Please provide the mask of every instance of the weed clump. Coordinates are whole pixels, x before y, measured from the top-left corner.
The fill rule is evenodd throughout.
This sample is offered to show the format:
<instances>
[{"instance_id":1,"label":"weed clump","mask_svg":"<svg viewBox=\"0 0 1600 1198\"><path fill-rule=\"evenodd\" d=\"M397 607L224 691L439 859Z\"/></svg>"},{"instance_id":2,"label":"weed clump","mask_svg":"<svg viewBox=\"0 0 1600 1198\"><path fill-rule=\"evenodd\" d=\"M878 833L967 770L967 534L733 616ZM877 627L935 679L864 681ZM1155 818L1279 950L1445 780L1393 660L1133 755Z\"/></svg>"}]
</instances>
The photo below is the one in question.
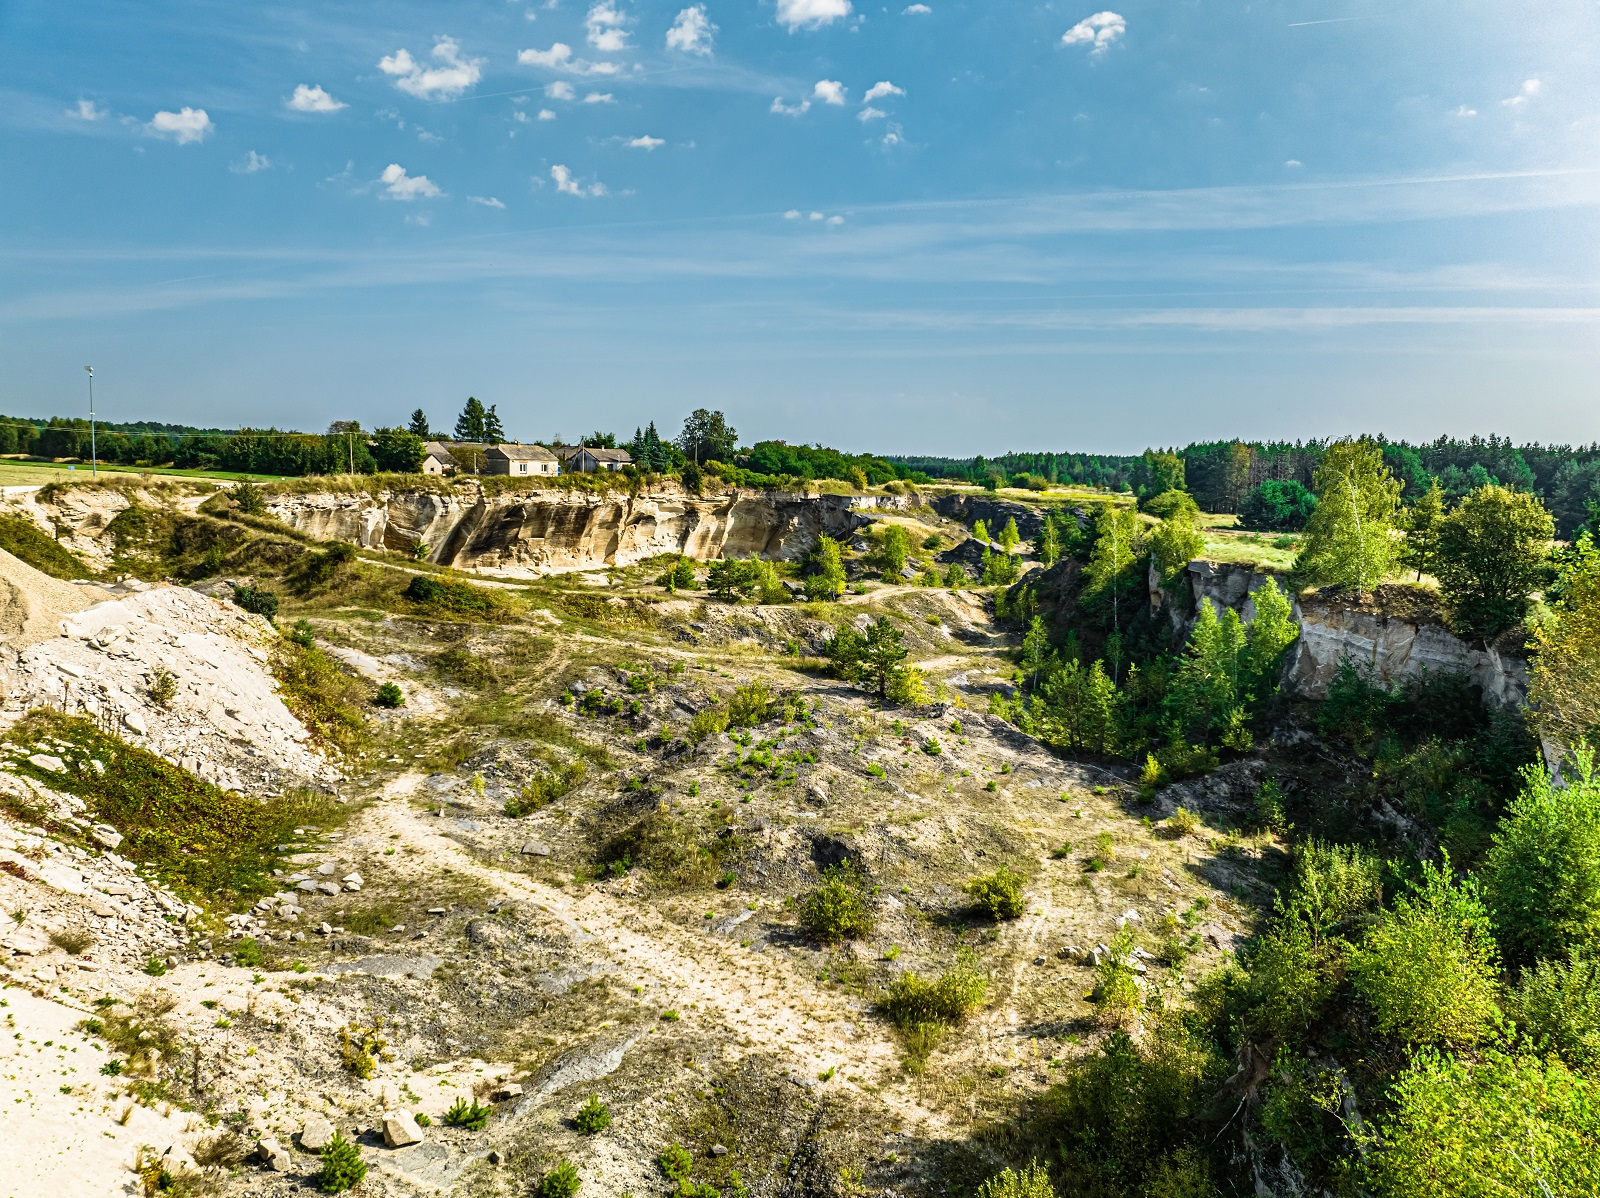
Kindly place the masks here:
<instances>
[{"instance_id":1,"label":"weed clump","mask_svg":"<svg viewBox=\"0 0 1600 1198\"><path fill-rule=\"evenodd\" d=\"M801 903L800 923L808 932L827 943L836 944L845 939L855 939L870 933L873 923L862 878L853 864L847 862L826 869L821 884Z\"/></svg>"},{"instance_id":2,"label":"weed clump","mask_svg":"<svg viewBox=\"0 0 1600 1198\"><path fill-rule=\"evenodd\" d=\"M981 1184L977 1193L977 1198L1055 1198L1055 1192L1050 1182L1047 1169L1036 1160L1019 1172L1007 1168Z\"/></svg>"},{"instance_id":3,"label":"weed clump","mask_svg":"<svg viewBox=\"0 0 1600 1198\"><path fill-rule=\"evenodd\" d=\"M517 818L538 810L569 793L583 782L588 771L585 761L579 760L567 764L554 771L536 776L523 786L517 796L507 800L502 812L509 818Z\"/></svg>"},{"instance_id":4,"label":"weed clump","mask_svg":"<svg viewBox=\"0 0 1600 1198\"><path fill-rule=\"evenodd\" d=\"M1176 838L1183 838L1194 835L1200 826L1200 820L1197 814L1179 805L1167 821L1167 827Z\"/></svg>"},{"instance_id":5,"label":"weed clump","mask_svg":"<svg viewBox=\"0 0 1600 1198\"><path fill-rule=\"evenodd\" d=\"M966 893L973 898L977 906L987 911L990 917L998 921L1015 919L1021 916L1025 908L1022 892L1024 878L1007 867L1003 866L992 873L969 881L965 888Z\"/></svg>"},{"instance_id":6,"label":"weed clump","mask_svg":"<svg viewBox=\"0 0 1600 1198\"><path fill-rule=\"evenodd\" d=\"M252 937L244 937L235 944L233 951L236 964L249 968L259 968L265 963L265 955L259 942Z\"/></svg>"},{"instance_id":7,"label":"weed clump","mask_svg":"<svg viewBox=\"0 0 1600 1198\"><path fill-rule=\"evenodd\" d=\"M386 1041L379 1037L377 1027L365 1027L352 1023L340 1030L340 1052L341 1064L346 1071L364 1080L375 1075L377 1063L376 1059L386 1046Z\"/></svg>"}]
</instances>

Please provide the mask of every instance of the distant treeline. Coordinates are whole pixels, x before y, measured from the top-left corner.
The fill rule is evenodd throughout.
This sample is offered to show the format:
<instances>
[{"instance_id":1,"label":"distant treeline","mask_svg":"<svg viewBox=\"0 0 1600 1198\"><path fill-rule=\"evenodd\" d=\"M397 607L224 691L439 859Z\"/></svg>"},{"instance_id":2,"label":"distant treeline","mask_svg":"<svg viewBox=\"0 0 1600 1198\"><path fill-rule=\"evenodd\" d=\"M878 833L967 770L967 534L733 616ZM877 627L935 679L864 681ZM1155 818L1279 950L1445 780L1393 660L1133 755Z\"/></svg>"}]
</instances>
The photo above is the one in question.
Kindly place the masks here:
<instances>
[{"instance_id":1,"label":"distant treeline","mask_svg":"<svg viewBox=\"0 0 1600 1198\"><path fill-rule=\"evenodd\" d=\"M1190 444L1180 449L1147 452L1138 456L1036 453L1011 453L994 458L887 457L887 462L937 478L967 481L985 485L1076 484L1144 494L1166 489L1181 463L1180 481L1204 510L1237 513L1247 495L1265 481L1296 482L1307 488L1329 442L1251 442L1232 440ZM1513 443L1509 438L1494 437L1442 438L1422 445L1376 437L1390 470L1405 484L1404 498L1415 498L1435 480L1451 500L1489 482L1539 495L1556 517L1561 535L1568 535L1586 520L1590 504L1600 504L1600 443L1579 447Z\"/></svg>"},{"instance_id":2,"label":"distant treeline","mask_svg":"<svg viewBox=\"0 0 1600 1198\"><path fill-rule=\"evenodd\" d=\"M354 465L356 472L372 472L378 468L368 444L370 435L355 427L348 433L309 434L275 429L209 429L153 422L105 423L95 422L93 450L100 461L122 465L215 470L285 476L346 472ZM42 421L0 416L0 453L88 460L92 452L89 420L57 417Z\"/></svg>"}]
</instances>

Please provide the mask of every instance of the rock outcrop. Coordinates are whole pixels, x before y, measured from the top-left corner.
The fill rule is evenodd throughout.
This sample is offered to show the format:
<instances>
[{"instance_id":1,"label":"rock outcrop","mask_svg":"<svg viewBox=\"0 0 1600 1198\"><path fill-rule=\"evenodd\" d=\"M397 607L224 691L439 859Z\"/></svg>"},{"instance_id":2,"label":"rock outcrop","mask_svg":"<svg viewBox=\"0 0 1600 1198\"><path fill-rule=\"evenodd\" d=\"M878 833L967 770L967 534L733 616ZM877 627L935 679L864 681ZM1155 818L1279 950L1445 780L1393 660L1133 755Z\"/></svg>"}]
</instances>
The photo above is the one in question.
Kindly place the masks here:
<instances>
[{"instance_id":1,"label":"rock outcrop","mask_svg":"<svg viewBox=\"0 0 1600 1198\"><path fill-rule=\"evenodd\" d=\"M85 592L102 600L58 619L49 639L7 637L0 651L0 726L6 726L37 706L89 716L127 741L146 748L213 784L252 793L336 781L337 771L310 744L309 734L284 704L267 664L277 636L268 622L233 605L181 587L166 586L127 591L112 599L101 586L70 587L75 596ZM27 566L0 562L0 583L28 597L38 584ZM166 680L171 694L159 702L158 677Z\"/></svg>"},{"instance_id":2,"label":"rock outcrop","mask_svg":"<svg viewBox=\"0 0 1600 1198\"><path fill-rule=\"evenodd\" d=\"M1446 628L1436 595L1407 586L1386 586L1364 599L1313 592L1293 599L1292 606L1301 634L1286 662L1286 681L1305 697L1321 698L1344 661L1371 671L1376 679L1391 685L1422 673L1464 675L1480 688L1485 704L1496 707L1526 703L1528 664L1514 643L1472 644L1457 637ZM1174 607L1153 570L1149 579L1152 609L1165 608L1176 627L1183 627L1201 602L1237 611L1246 622L1254 617L1253 593L1273 577L1282 589L1289 589L1281 573L1261 570L1246 565L1198 560L1189 564L1185 577L1193 601L1187 612Z\"/></svg>"},{"instance_id":3,"label":"rock outcrop","mask_svg":"<svg viewBox=\"0 0 1600 1198\"><path fill-rule=\"evenodd\" d=\"M270 512L285 523L319 539L421 554L434 563L517 576L627 565L664 553L682 553L699 560L757 555L768 559L797 560L812 550L819 536L845 537L869 522L863 510L904 507L907 500L896 496L848 496L786 492L737 491L700 497L668 485L637 495L556 489L494 494L469 482L446 489L384 490L375 494L323 492L270 496Z\"/></svg>"}]
</instances>

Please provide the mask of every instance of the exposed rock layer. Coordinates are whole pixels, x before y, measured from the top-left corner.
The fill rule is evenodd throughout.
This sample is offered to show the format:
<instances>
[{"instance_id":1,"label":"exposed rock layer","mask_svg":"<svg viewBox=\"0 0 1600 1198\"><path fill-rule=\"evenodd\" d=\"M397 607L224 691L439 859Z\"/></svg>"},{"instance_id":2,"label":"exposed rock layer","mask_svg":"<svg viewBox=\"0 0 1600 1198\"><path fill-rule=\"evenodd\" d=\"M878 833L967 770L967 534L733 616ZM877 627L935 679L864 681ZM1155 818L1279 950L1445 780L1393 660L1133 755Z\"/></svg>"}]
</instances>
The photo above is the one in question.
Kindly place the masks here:
<instances>
[{"instance_id":1,"label":"exposed rock layer","mask_svg":"<svg viewBox=\"0 0 1600 1198\"><path fill-rule=\"evenodd\" d=\"M819 536L845 537L868 522L861 509L904 506L899 497L737 491L702 498L669 486L638 495L559 490L493 495L467 484L449 492L422 489L360 494L314 493L271 497L268 508L282 521L317 538L414 553L420 545L427 560L440 564L512 574L533 574L631 564L662 553L682 553L699 560L753 556L795 561L813 549Z\"/></svg>"}]
</instances>

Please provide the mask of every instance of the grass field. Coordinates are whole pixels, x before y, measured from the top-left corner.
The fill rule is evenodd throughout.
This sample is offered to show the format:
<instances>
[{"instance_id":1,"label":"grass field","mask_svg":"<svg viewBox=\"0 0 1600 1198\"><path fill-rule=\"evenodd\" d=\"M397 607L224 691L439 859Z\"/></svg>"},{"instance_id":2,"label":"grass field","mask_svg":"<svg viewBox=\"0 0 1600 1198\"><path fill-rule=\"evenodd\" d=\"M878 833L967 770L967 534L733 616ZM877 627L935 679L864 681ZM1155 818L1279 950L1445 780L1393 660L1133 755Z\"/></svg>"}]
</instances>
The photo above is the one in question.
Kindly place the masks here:
<instances>
[{"instance_id":1,"label":"grass field","mask_svg":"<svg viewBox=\"0 0 1600 1198\"><path fill-rule=\"evenodd\" d=\"M0 459L0 486L40 486L53 481L62 481L69 478L75 481L92 478L93 474L89 465ZM279 481L278 476L256 475L228 472L174 469L144 469L103 463L98 467L101 477L111 474L147 474L152 477L207 478L228 481L246 480L260 482Z\"/></svg>"}]
</instances>

